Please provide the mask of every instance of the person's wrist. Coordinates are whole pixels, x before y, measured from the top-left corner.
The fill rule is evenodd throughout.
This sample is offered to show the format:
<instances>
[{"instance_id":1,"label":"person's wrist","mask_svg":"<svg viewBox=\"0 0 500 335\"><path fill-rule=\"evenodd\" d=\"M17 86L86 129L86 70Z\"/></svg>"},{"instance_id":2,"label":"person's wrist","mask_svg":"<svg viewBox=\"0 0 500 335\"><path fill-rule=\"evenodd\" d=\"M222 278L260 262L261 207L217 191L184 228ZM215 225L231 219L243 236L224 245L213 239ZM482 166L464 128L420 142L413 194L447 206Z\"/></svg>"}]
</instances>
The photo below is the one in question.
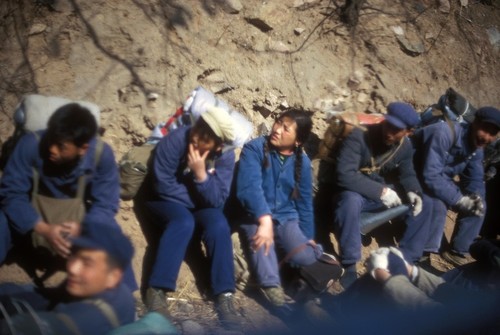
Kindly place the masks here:
<instances>
[{"instance_id":1,"label":"person's wrist","mask_svg":"<svg viewBox=\"0 0 500 335\"><path fill-rule=\"evenodd\" d=\"M272 219L271 215L267 214L262 216L258 219L260 227L261 226L272 226Z\"/></svg>"},{"instance_id":2,"label":"person's wrist","mask_svg":"<svg viewBox=\"0 0 500 335\"><path fill-rule=\"evenodd\" d=\"M207 178L207 174L204 170L199 172L198 172L194 174L196 183L197 182L200 183L204 182Z\"/></svg>"},{"instance_id":3,"label":"person's wrist","mask_svg":"<svg viewBox=\"0 0 500 335\"><path fill-rule=\"evenodd\" d=\"M35 225L33 229L35 232L43 236L46 236L48 233L50 229L49 225L43 221L38 221Z\"/></svg>"}]
</instances>

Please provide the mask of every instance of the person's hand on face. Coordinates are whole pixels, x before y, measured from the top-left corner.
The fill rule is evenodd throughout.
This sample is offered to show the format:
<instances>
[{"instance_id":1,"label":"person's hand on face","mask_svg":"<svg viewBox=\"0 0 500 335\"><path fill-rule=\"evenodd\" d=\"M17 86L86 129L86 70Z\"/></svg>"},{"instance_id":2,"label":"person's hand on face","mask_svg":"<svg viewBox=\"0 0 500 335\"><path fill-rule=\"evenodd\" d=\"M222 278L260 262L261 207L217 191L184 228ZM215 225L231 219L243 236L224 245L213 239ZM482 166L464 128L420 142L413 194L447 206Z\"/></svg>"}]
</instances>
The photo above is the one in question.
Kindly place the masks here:
<instances>
[{"instance_id":1,"label":"person's hand on face","mask_svg":"<svg viewBox=\"0 0 500 335\"><path fill-rule=\"evenodd\" d=\"M188 167L193 173L195 177L196 181L200 182L204 181L207 177L205 160L210 152L208 149L202 155L194 143L190 143L188 153Z\"/></svg>"}]
</instances>

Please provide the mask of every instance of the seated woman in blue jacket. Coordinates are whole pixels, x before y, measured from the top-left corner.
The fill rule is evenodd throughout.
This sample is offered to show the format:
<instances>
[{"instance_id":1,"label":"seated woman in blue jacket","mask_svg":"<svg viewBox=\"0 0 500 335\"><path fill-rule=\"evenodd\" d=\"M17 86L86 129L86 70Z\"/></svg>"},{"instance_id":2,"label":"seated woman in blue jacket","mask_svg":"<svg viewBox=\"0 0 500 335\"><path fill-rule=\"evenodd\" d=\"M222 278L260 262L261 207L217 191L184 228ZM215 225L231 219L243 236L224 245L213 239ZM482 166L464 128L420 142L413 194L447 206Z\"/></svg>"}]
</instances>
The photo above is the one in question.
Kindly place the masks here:
<instances>
[{"instance_id":1,"label":"seated woman in blue jacket","mask_svg":"<svg viewBox=\"0 0 500 335\"><path fill-rule=\"evenodd\" d=\"M270 135L254 139L245 145L241 153L236 180L236 189L237 197L245 209L245 215L241 220L241 226L252 250L250 261L264 295L273 307L286 306L286 298L281 284L277 251L285 254L283 260L305 268L315 265L324 255L321 247L313 241L314 231L314 222L312 198L312 177L311 162L303 150L303 145L311 132L312 124L310 116L303 110L292 108L282 113L274 124ZM335 264L336 274L340 276L342 269ZM326 274L331 272L319 270Z\"/></svg>"},{"instance_id":2,"label":"seated woman in blue jacket","mask_svg":"<svg viewBox=\"0 0 500 335\"><path fill-rule=\"evenodd\" d=\"M236 326L238 318L233 305L233 293L235 289L233 256L229 225L222 210L229 192L235 163L234 150L222 150L225 143L234 140L233 124L227 111L217 108L209 108L192 127L186 126L174 130L164 137L157 145L153 162L153 194L148 196L145 205L155 219L155 223L163 229L145 298L145 303L149 311L156 311L168 314L168 309L165 292L175 291L178 274L188 246L196 227L201 230L210 262L210 276L212 288L218 308L219 317L224 326Z\"/></svg>"}]
</instances>

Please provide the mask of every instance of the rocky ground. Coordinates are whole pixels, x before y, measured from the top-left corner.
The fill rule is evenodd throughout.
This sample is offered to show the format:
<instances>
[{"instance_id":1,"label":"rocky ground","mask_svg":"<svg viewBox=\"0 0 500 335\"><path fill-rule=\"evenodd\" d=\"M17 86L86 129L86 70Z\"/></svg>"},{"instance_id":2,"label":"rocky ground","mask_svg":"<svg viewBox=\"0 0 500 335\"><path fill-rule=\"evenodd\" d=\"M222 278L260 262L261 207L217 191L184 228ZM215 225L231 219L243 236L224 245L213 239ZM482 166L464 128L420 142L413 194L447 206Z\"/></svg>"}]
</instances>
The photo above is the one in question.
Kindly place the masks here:
<instances>
[{"instance_id":1,"label":"rocky ground","mask_svg":"<svg viewBox=\"0 0 500 335\"><path fill-rule=\"evenodd\" d=\"M437 100L449 86L468 97L474 106L500 105L500 70L499 61L500 39L500 2L469 0L363 1L359 16L351 16L349 25L341 20L342 0L291 0L287 1L191 0L178 1L138 0L5 0L0 3L0 137L4 142L12 132L12 112L24 93L37 93L91 101L101 106L102 123L106 130L104 138L114 148L117 160L133 146L143 143L154 125L170 116L193 89L201 85L232 105L255 124L255 136L269 129L274 116L287 106L296 105L314 111L314 132L316 141L323 136L328 111L384 111L384 106L395 99L410 102L420 111ZM196 321L204 333L220 332L211 303L206 301L207 292L195 279L189 266L184 264L179 278L175 321L186 334L195 331L182 328L186 320ZM266 311L250 293L237 292L238 305L245 319L244 331L253 332L272 325L285 330L287 326ZM117 219L134 242L137 252L133 262L139 280L146 242L130 201L122 201ZM10 264L0 272L0 281L27 280L26 274ZM394 243L386 232L376 234L365 247L365 254L381 242ZM432 262L438 270L445 270L449 265L436 256Z\"/></svg>"}]
</instances>

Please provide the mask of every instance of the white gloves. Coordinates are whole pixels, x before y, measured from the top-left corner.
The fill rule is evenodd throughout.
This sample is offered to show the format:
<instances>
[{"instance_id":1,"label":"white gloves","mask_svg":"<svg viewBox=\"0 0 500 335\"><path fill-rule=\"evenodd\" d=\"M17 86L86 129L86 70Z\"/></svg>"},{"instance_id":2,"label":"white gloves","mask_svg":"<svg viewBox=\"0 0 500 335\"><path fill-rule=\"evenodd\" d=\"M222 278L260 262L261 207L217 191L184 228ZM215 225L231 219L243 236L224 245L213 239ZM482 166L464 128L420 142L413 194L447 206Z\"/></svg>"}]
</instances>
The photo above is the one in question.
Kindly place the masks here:
<instances>
[{"instance_id":1,"label":"white gloves","mask_svg":"<svg viewBox=\"0 0 500 335\"><path fill-rule=\"evenodd\" d=\"M392 275L402 275L409 276L407 267L408 265L401 251L394 247L381 247L381 248L371 251L369 259L367 261L367 267L372 277L376 279L375 272L376 269L380 269L384 270L388 272Z\"/></svg>"},{"instance_id":2,"label":"white gloves","mask_svg":"<svg viewBox=\"0 0 500 335\"><path fill-rule=\"evenodd\" d=\"M483 216L485 211L484 205L482 200L480 196L476 194L471 194L473 195L468 195L462 196L459 200L456 205L457 209L461 212L477 216Z\"/></svg>"},{"instance_id":3,"label":"white gloves","mask_svg":"<svg viewBox=\"0 0 500 335\"><path fill-rule=\"evenodd\" d=\"M419 195L414 192L407 192L408 200L409 200L412 207L412 212L413 216L417 216L422 210L422 206L423 204L422 199Z\"/></svg>"},{"instance_id":4,"label":"white gloves","mask_svg":"<svg viewBox=\"0 0 500 335\"><path fill-rule=\"evenodd\" d=\"M395 191L387 187L383 189L382 194L380 199L385 206L389 208L397 206L402 204L401 200Z\"/></svg>"},{"instance_id":5,"label":"white gloves","mask_svg":"<svg viewBox=\"0 0 500 335\"><path fill-rule=\"evenodd\" d=\"M389 263L388 259L388 255L390 251L388 247L384 247L374 250L373 249L370 253L369 259L366 265L367 265L368 270L373 278L375 278L375 270L377 269L381 269L385 270L389 273L388 267Z\"/></svg>"}]
</instances>

